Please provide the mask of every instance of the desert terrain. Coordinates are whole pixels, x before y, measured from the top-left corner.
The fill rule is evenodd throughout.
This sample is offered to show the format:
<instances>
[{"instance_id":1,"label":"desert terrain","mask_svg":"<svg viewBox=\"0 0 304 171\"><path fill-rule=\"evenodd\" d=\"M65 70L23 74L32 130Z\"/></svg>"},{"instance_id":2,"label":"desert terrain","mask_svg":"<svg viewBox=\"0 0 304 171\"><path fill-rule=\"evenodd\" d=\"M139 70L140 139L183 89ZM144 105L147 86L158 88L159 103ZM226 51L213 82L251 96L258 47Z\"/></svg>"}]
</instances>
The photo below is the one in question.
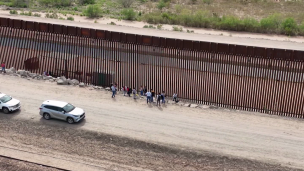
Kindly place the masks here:
<instances>
[{"instance_id":1,"label":"desert terrain","mask_svg":"<svg viewBox=\"0 0 304 171\"><path fill-rule=\"evenodd\" d=\"M64 170L115 170L298 170L304 167L303 162L304 156L302 145L304 140L303 131L303 120L235 110L218 108L202 105L197 108L191 108L172 103L158 107L146 104L145 99L134 100L119 93L113 100L111 97L111 93L103 89L95 89L90 86L83 88L76 86L60 86L53 82L21 78L0 74L0 91L21 100L22 110L9 114L1 113L0 126L1 139L0 144L0 155L7 156L25 161L47 165ZM49 99L67 101L86 110L86 119L79 123L70 125L65 122L56 120L43 120L39 114L39 107L43 101ZM5 160L1 159L1 168L7 167Z\"/></svg>"}]
</instances>

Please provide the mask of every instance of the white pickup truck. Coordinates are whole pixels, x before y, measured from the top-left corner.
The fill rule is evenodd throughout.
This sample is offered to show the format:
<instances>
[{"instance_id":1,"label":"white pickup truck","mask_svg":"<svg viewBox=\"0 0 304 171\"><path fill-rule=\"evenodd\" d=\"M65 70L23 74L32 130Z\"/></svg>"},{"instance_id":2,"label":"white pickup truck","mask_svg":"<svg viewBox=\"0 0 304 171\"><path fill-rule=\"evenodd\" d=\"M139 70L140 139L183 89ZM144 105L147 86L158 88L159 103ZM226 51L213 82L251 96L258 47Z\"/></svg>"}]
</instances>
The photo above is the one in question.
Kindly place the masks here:
<instances>
[{"instance_id":1,"label":"white pickup truck","mask_svg":"<svg viewBox=\"0 0 304 171\"><path fill-rule=\"evenodd\" d=\"M20 109L21 105L20 107L20 101L11 97L11 96L4 94L0 92L0 111L1 109L4 113L8 114L7 113L15 111Z\"/></svg>"}]
</instances>

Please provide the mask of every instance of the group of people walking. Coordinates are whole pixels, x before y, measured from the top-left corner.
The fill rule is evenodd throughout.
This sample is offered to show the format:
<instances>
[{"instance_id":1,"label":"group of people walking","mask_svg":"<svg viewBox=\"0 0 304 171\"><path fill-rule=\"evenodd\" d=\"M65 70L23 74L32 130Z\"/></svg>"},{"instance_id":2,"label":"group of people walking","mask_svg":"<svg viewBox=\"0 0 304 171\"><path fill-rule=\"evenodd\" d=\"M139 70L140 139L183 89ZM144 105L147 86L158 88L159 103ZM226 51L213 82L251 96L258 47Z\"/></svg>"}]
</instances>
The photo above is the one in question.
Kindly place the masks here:
<instances>
[{"instance_id":1,"label":"group of people walking","mask_svg":"<svg viewBox=\"0 0 304 171\"><path fill-rule=\"evenodd\" d=\"M148 90L146 86L141 86L139 90L140 96L146 96L147 100L147 104L149 103L153 103L155 98L156 104L158 106L162 105L161 104L161 103L164 104L167 102L165 100L166 96L165 91L160 92L156 94L154 90L152 89ZM131 93L133 95L133 99L137 99L138 95L138 92L135 87L132 90L130 87L126 86L122 86L121 91L122 91L124 96L128 96L131 97ZM116 93L117 93L117 83L113 83L111 84L112 98L114 98ZM177 95L176 93L173 94L173 99L171 99L177 103L178 102Z\"/></svg>"}]
</instances>

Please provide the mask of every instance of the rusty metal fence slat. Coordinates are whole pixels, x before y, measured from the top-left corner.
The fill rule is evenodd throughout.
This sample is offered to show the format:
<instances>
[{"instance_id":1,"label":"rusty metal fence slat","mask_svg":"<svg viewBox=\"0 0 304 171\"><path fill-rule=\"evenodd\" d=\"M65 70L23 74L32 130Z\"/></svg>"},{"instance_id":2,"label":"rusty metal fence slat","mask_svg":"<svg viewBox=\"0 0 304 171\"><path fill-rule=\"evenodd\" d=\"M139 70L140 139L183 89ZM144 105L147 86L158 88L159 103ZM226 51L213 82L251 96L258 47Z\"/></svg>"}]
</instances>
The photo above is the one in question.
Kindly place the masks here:
<instances>
[{"instance_id":1,"label":"rusty metal fence slat","mask_svg":"<svg viewBox=\"0 0 304 171\"><path fill-rule=\"evenodd\" d=\"M1 62L5 62L7 67L14 67L18 69L24 69L41 74L45 71L49 72L54 76L64 75L71 79L76 79L87 84L107 86L117 81L119 90L123 85L138 89L142 86L154 90L155 94L164 91L170 101L173 93L177 93L182 100L207 105L215 105L237 109L263 112L271 114L300 118L304 118L304 111L302 105L304 101L303 73L304 69L303 51L298 51L233 45L162 38L113 32L101 30L88 29L15 20L0 18L0 32L1 38L0 43L1 47L0 58Z\"/></svg>"}]
</instances>

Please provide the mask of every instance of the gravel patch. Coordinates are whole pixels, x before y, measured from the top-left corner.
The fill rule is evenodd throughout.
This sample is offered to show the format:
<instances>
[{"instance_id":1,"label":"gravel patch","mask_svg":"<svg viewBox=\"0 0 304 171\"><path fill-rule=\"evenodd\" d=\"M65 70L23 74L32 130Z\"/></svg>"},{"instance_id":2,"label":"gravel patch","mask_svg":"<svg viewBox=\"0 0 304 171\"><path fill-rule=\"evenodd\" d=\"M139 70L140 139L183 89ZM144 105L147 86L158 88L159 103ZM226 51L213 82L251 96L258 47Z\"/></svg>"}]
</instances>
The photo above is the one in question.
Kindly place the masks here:
<instances>
[{"instance_id":1,"label":"gravel patch","mask_svg":"<svg viewBox=\"0 0 304 171\"><path fill-rule=\"evenodd\" d=\"M7 140L16 143L46 150L50 153L54 151L76 156L81 156L95 160L108 161L115 164L115 168L121 165L126 165L134 168L138 168L156 170L181 170L185 171L206 170L266 170L268 171L273 170L277 171L282 170L295 170L295 169L283 167L279 165L275 165L239 158L235 158L228 156L224 156L207 152L201 151L194 152L194 151L178 149L173 147L159 145L127 138L92 131L88 131L80 129L75 129L71 126L65 124L61 126L59 125L54 126L45 122L34 122L27 120L8 120L6 115L0 115L0 136ZM80 147L78 148L70 148L72 147Z\"/></svg>"},{"instance_id":2,"label":"gravel patch","mask_svg":"<svg viewBox=\"0 0 304 171\"><path fill-rule=\"evenodd\" d=\"M0 157L0 170L3 171L43 171L60 171L57 169L55 169L39 165L31 163L20 161L12 159L4 158L5 157Z\"/></svg>"}]
</instances>

